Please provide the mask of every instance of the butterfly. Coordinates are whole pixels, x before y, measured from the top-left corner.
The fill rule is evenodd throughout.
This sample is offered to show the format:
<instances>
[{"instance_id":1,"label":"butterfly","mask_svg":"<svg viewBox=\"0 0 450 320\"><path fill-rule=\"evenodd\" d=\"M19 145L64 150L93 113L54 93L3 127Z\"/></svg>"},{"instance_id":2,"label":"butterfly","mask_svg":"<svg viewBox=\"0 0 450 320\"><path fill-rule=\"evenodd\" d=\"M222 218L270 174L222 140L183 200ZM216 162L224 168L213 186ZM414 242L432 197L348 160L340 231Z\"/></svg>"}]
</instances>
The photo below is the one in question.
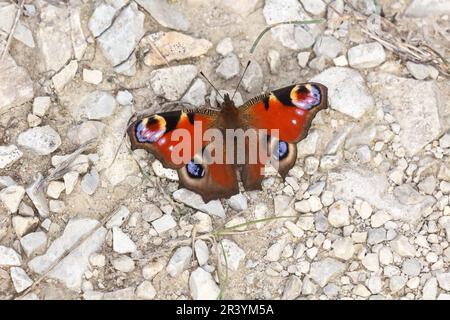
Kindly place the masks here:
<instances>
[{"instance_id":1,"label":"butterfly","mask_svg":"<svg viewBox=\"0 0 450 320\"><path fill-rule=\"evenodd\" d=\"M306 137L313 119L320 110L327 108L327 87L318 83L298 83L254 97L238 108L226 93L219 110L200 108L159 113L138 119L127 128L132 150L143 149L153 154L165 167L177 170L180 186L199 194L205 202L221 198L228 198L239 193L238 172L246 191L262 189L262 182L264 178L264 168L271 160L276 159L278 173L284 179L297 160L297 143ZM230 131L243 132L253 131L257 133L256 140L244 139L244 143L238 145L236 136L226 135ZM204 137L211 130L222 134L224 138L221 145L214 139ZM180 150L180 132L193 139L184 144L185 148ZM255 147L259 147L262 157L252 157ZM208 156L233 161L205 161ZM200 133L202 138L196 140L194 136ZM242 156L240 162L235 161L238 156Z\"/></svg>"}]
</instances>

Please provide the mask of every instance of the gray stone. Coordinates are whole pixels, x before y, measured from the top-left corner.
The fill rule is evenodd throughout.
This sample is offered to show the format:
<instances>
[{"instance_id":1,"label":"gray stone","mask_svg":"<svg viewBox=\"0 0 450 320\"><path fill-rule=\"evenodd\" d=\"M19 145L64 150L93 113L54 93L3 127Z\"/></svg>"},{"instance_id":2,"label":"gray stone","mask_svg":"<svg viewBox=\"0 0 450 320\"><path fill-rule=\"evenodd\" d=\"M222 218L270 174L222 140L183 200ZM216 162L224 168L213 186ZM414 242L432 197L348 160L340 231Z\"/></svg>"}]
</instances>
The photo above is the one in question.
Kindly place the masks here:
<instances>
[{"instance_id":1,"label":"gray stone","mask_svg":"<svg viewBox=\"0 0 450 320\"><path fill-rule=\"evenodd\" d=\"M17 141L18 145L29 150L38 155L46 155L50 154L60 147L61 143L61 139L58 133L54 129L47 125L47 126L36 127L27 130L19 135Z\"/></svg>"},{"instance_id":2,"label":"gray stone","mask_svg":"<svg viewBox=\"0 0 450 320\"><path fill-rule=\"evenodd\" d=\"M322 260L311 264L309 275L319 286L324 287L328 283L339 276L342 275L346 268L344 263L343 263L331 258L326 258Z\"/></svg>"},{"instance_id":3,"label":"gray stone","mask_svg":"<svg viewBox=\"0 0 450 320\"><path fill-rule=\"evenodd\" d=\"M44 232L40 231L30 233L20 239L20 243L27 257L30 257L37 253L37 254L42 253L41 251L46 249L47 241L47 236Z\"/></svg>"},{"instance_id":4,"label":"gray stone","mask_svg":"<svg viewBox=\"0 0 450 320\"><path fill-rule=\"evenodd\" d=\"M32 99L34 95L33 90L33 83L26 69L16 64L9 54L6 54L0 66L0 83L2 84L0 87L0 114L13 107L23 104ZM0 45L0 49L3 50L3 46Z\"/></svg>"},{"instance_id":5,"label":"gray stone","mask_svg":"<svg viewBox=\"0 0 450 320\"><path fill-rule=\"evenodd\" d=\"M385 51L383 47L380 43L376 42L361 44L356 46L349 49L347 54L348 56L348 61L351 67L359 69L372 68L377 66L383 63L386 59Z\"/></svg>"},{"instance_id":6,"label":"gray stone","mask_svg":"<svg viewBox=\"0 0 450 320\"><path fill-rule=\"evenodd\" d=\"M219 253L222 265L227 266L229 270L235 271L238 270L240 263L245 257L245 252L234 242L228 239L224 239L219 246ZM226 262L225 259L225 255L226 257Z\"/></svg>"},{"instance_id":7,"label":"gray stone","mask_svg":"<svg viewBox=\"0 0 450 320\"><path fill-rule=\"evenodd\" d=\"M17 293L21 293L22 292L28 288L34 283L31 279L22 268L18 267L12 267L10 270L12 282Z\"/></svg>"},{"instance_id":8,"label":"gray stone","mask_svg":"<svg viewBox=\"0 0 450 320\"><path fill-rule=\"evenodd\" d=\"M40 15L39 26L36 33L38 42L38 46L41 52L43 58L45 71L51 71L56 72L62 69L72 56L73 52L72 48L71 33L70 13L66 6L58 6L48 2L42 1L39 3Z\"/></svg>"},{"instance_id":9,"label":"gray stone","mask_svg":"<svg viewBox=\"0 0 450 320\"><path fill-rule=\"evenodd\" d=\"M210 273L206 272L203 268L198 267L196 270L191 273L189 281L189 286L191 295L194 300L217 300L220 290Z\"/></svg>"},{"instance_id":10,"label":"gray stone","mask_svg":"<svg viewBox=\"0 0 450 320\"><path fill-rule=\"evenodd\" d=\"M23 154L15 145L11 145L7 146L0 146L0 169L3 169L12 164L21 158Z\"/></svg>"},{"instance_id":11,"label":"gray stone","mask_svg":"<svg viewBox=\"0 0 450 320\"><path fill-rule=\"evenodd\" d=\"M77 109L75 113L78 119L100 120L108 117L112 115L117 107L117 103L115 99L109 92L103 91L93 91L82 97Z\"/></svg>"},{"instance_id":12,"label":"gray stone","mask_svg":"<svg viewBox=\"0 0 450 320\"><path fill-rule=\"evenodd\" d=\"M124 255L122 255L112 260L112 264L115 269L121 272L128 273L128 272L132 272L135 268L135 264L133 260L133 259L128 256Z\"/></svg>"},{"instance_id":13,"label":"gray stone","mask_svg":"<svg viewBox=\"0 0 450 320\"><path fill-rule=\"evenodd\" d=\"M193 208L204 212L213 215L223 218L225 217L225 211L220 201L218 200L213 200L206 203L202 200L201 196L187 189L181 188L173 193L173 198L177 201L181 202Z\"/></svg>"},{"instance_id":14,"label":"gray stone","mask_svg":"<svg viewBox=\"0 0 450 320\"><path fill-rule=\"evenodd\" d=\"M16 185L12 185L8 187L7 187L0 191L0 200L10 213L16 213L23 198L25 193L25 189L21 186Z\"/></svg>"},{"instance_id":15,"label":"gray stone","mask_svg":"<svg viewBox=\"0 0 450 320\"><path fill-rule=\"evenodd\" d=\"M205 84L203 80L199 79L196 79L192 85L188 90L181 100L181 101L186 102L192 105L197 107L201 107L205 105L205 97L207 93L207 89Z\"/></svg>"},{"instance_id":16,"label":"gray stone","mask_svg":"<svg viewBox=\"0 0 450 320\"><path fill-rule=\"evenodd\" d=\"M233 53L231 53L224 57L224 58L220 63L216 71L220 76L226 80L230 79L239 74L240 69L240 65L239 58Z\"/></svg>"},{"instance_id":17,"label":"gray stone","mask_svg":"<svg viewBox=\"0 0 450 320\"><path fill-rule=\"evenodd\" d=\"M155 297L157 292L150 281L143 281L136 289L136 297L139 299L147 300L151 300Z\"/></svg>"},{"instance_id":18,"label":"gray stone","mask_svg":"<svg viewBox=\"0 0 450 320\"><path fill-rule=\"evenodd\" d=\"M130 213L127 207L123 206L120 206L112 216L105 226L109 229L115 227L120 227L125 221L128 217Z\"/></svg>"},{"instance_id":19,"label":"gray stone","mask_svg":"<svg viewBox=\"0 0 450 320\"><path fill-rule=\"evenodd\" d=\"M420 151L424 146L438 137L441 132L441 127L439 115L440 105L442 101L437 84L433 81L421 81L397 77L389 74L379 73L373 73L369 75L369 81L373 90L381 100L386 101L390 106L388 110L395 118L401 128L399 135L401 143L409 156L413 155ZM427 104L427 108L422 107Z\"/></svg>"},{"instance_id":20,"label":"gray stone","mask_svg":"<svg viewBox=\"0 0 450 320\"><path fill-rule=\"evenodd\" d=\"M119 227L113 227L113 250L119 254L132 253L136 251L136 244L130 239L129 235L125 234Z\"/></svg>"},{"instance_id":21,"label":"gray stone","mask_svg":"<svg viewBox=\"0 0 450 320\"><path fill-rule=\"evenodd\" d=\"M101 122L97 121L85 121L79 125L77 125L72 127L68 129L67 135L71 142L78 145L84 144L90 140L99 138L102 134L106 126L106 125Z\"/></svg>"},{"instance_id":22,"label":"gray stone","mask_svg":"<svg viewBox=\"0 0 450 320\"><path fill-rule=\"evenodd\" d=\"M114 17L116 13L119 8L114 6L114 2L110 3L100 3L95 9L89 20L88 25L89 30L90 30L94 37L97 37L105 31L111 24Z\"/></svg>"},{"instance_id":23,"label":"gray stone","mask_svg":"<svg viewBox=\"0 0 450 320\"><path fill-rule=\"evenodd\" d=\"M432 206L435 202L434 197L420 195L417 191L410 193L415 198L414 203L408 202L404 197L398 198L400 191L396 196L388 191L389 187L389 183L386 177L380 174L377 174L372 171L356 167L343 167L337 171L331 172L328 176L328 181L327 185L334 190L335 198L349 201L353 201L357 198L364 200L370 204L374 208L384 211L389 214L395 219L412 222L417 221L421 216L423 211Z\"/></svg>"},{"instance_id":24,"label":"gray stone","mask_svg":"<svg viewBox=\"0 0 450 320\"><path fill-rule=\"evenodd\" d=\"M80 291L83 274L87 270L89 263L89 256L100 248L105 238L106 233L106 229L100 226L97 220L85 218L73 218L68 223L63 233L60 237L53 241L46 253L31 260L28 265L32 271L41 274L46 273L52 265L64 256L48 274L49 277L63 282L67 288L78 291ZM85 236L88 237L77 246L74 245ZM65 256L68 250L73 248L69 254Z\"/></svg>"},{"instance_id":25,"label":"gray stone","mask_svg":"<svg viewBox=\"0 0 450 320\"><path fill-rule=\"evenodd\" d=\"M238 194L233 196L229 198L228 203L232 209L238 212L248 209L246 208L248 207L247 198L241 193Z\"/></svg>"},{"instance_id":26,"label":"gray stone","mask_svg":"<svg viewBox=\"0 0 450 320\"><path fill-rule=\"evenodd\" d=\"M365 113L374 107L374 101L367 88L365 85L365 81L359 72L345 67L334 67L328 69L311 79L311 81L321 83L328 87L328 97L331 108L357 119L361 118ZM351 105L347 102L351 100Z\"/></svg>"},{"instance_id":27,"label":"gray stone","mask_svg":"<svg viewBox=\"0 0 450 320\"><path fill-rule=\"evenodd\" d=\"M187 246L183 246L176 249L176 250L169 261L168 266L167 264L166 270L171 277L175 277L179 274L190 265L190 263L192 255L192 251L191 247Z\"/></svg>"},{"instance_id":28,"label":"gray stone","mask_svg":"<svg viewBox=\"0 0 450 320\"><path fill-rule=\"evenodd\" d=\"M283 25L271 29L272 37L276 40L280 41L282 45L293 50L300 50L309 48L314 44L318 31L317 25L292 25ZM310 16L304 11L300 3L295 0L267 0L263 9L263 14L267 24L270 25L281 22L300 20L309 20Z\"/></svg>"},{"instance_id":29,"label":"gray stone","mask_svg":"<svg viewBox=\"0 0 450 320\"><path fill-rule=\"evenodd\" d=\"M317 40L314 46L314 51L317 57L318 56L325 56L331 59L333 59L337 57L340 53L342 51L343 45L339 40L332 36L322 36L317 39Z\"/></svg>"},{"instance_id":30,"label":"gray stone","mask_svg":"<svg viewBox=\"0 0 450 320\"><path fill-rule=\"evenodd\" d=\"M448 291L450 291L450 273L448 272L446 273L441 273L436 276L439 286L440 287L445 290Z\"/></svg>"},{"instance_id":31,"label":"gray stone","mask_svg":"<svg viewBox=\"0 0 450 320\"><path fill-rule=\"evenodd\" d=\"M0 31L2 31L6 34L9 34L10 30L12 30L12 27L14 24L17 8L14 4L2 3L2 5L0 8ZM24 25L20 19L19 19L16 24L13 37L27 46L31 48L35 48L35 44L31 30Z\"/></svg>"},{"instance_id":32,"label":"gray stone","mask_svg":"<svg viewBox=\"0 0 450 320\"><path fill-rule=\"evenodd\" d=\"M427 65L421 64L417 64L409 61L405 64L408 70L413 77L418 80L424 80L429 77L433 78L437 71L434 67Z\"/></svg>"},{"instance_id":33,"label":"gray stone","mask_svg":"<svg viewBox=\"0 0 450 320\"><path fill-rule=\"evenodd\" d=\"M165 27L172 29L183 31L188 31L190 23L182 13L181 9L178 9L176 5L167 3L167 1L163 0L135 0L141 6L160 24Z\"/></svg>"},{"instance_id":34,"label":"gray stone","mask_svg":"<svg viewBox=\"0 0 450 320\"><path fill-rule=\"evenodd\" d=\"M161 217L151 222L153 227L159 235L177 226L177 224L173 217L169 214L166 214Z\"/></svg>"},{"instance_id":35,"label":"gray stone","mask_svg":"<svg viewBox=\"0 0 450 320\"><path fill-rule=\"evenodd\" d=\"M93 168L90 172L84 175L81 181L81 188L83 192L89 195L93 195L97 189L97 188L99 184L100 180L98 172L94 169Z\"/></svg>"},{"instance_id":36,"label":"gray stone","mask_svg":"<svg viewBox=\"0 0 450 320\"><path fill-rule=\"evenodd\" d=\"M234 48L233 49L232 39L228 37L223 39L217 44L216 48L216 52L223 56L225 56L233 52Z\"/></svg>"},{"instance_id":37,"label":"gray stone","mask_svg":"<svg viewBox=\"0 0 450 320\"><path fill-rule=\"evenodd\" d=\"M326 12L327 5L324 1L320 0L300 0L302 4L306 11L313 15L322 15Z\"/></svg>"},{"instance_id":38,"label":"gray stone","mask_svg":"<svg viewBox=\"0 0 450 320\"><path fill-rule=\"evenodd\" d=\"M436 16L441 15L450 14L450 2L446 0L413 0L406 10L404 15L411 17L417 17Z\"/></svg>"},{"instance_id":39,"label":"gray stone","mask_svg":"<svg viewBox=\"0 0 450 320\"><path fill-rule=\"evenodd\" d=\"M290 276L285 285L282 297L283 300L293 300L297 298L301 293L302 287L302 282L300 278L294 275Z\"/></svg>"},{"instance_id":40,"label":"gray stone","mask_svg":"<svg viewBox=\"0 0 450 320\"><path fill-rule=\"evenodd\" d=\"M209 256L209 252L208 247L205 241L199 239L197 240L196 240L194 245L195 255L197 259L199 265L201 266L205 265L208 261Z\"/></svg>"},{"instance_id":41,"label":"gray stone","mask_svg":"<svg viewBox=\"0 0 450 320\"><path fill-rule=\"evenodd\" d=\"M177 100L185 93L192 81L197 75L197 68L193 65L180 65L166 68L164 68L152 71L150 75L150 80L151 86L156 95L162 96L167 99L173 101Z\"/></svg>"},{"instance_id":42,"label":"gray stone","mask_svg":"<svg viewBox=\"0 0 450 320\"><path fill-rule=\"evenodd\" d=\"M15 266L20 266L22 261L21 257L14 249L0 245L0 266L2 267Z\"/></svg>"},{"instance_id":43,"label":"gray stone","mask_svg":"<svg viewBox=\"0 0 450 320\"><path fill-rule=\"evenodd\" d=\"M421 270L421 265L420 261L414 258L409 258L405 260L404 261L402 265L402 272L410 277L415 277L419 275Z\"/></svg>"},{"instance_id":44,"label":"gray stone","mask_svg":"<svg viewBox=\"0 0 450 320\"><path fill-rule=\"evenodd\" d=\"M78 64L76 60L72 60L71 62L64 66L64 68L62 69L56 74L52 77L52 81L55 89L57 92L61 92L64 88L75 76L77 72L78 68Z\"/></svg>"},{"instance_id":45,"label":"gray stone","mask_svg":"<svg viewBox=\"0 0 450 320\"><path fill-rule=\"evenodd\" d=\"M114 21L113 25L103 33L97 39L103 54L113 66L117 66L128 59L136 46L144 34L144 14L138 10L137 5L132 1L118 16Z\"/></svg>"},{"instance_id":46,"label":"gray stone","mask_svg":"<svg viewBox=\"0 0 450 320\"><path fill-rule=\"evenodd\" d=\"M254 91L259 93L262 89L263 81L263 72L261 67L257 61L255 60L251 60L251 62L242 80L242 85L245 89L248 92L252 92Z\"/></svg>"}]
</instances>

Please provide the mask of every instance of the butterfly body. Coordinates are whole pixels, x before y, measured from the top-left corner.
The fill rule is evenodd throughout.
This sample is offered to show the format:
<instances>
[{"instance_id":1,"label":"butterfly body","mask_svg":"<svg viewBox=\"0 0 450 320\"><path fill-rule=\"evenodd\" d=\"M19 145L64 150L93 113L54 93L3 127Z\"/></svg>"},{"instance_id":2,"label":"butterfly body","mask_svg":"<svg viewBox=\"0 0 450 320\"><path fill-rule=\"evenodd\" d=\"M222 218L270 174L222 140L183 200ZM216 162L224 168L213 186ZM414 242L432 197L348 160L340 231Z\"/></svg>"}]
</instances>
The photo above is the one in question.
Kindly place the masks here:
<instances>
[{"instance_id":1,"label":"butterfly body","mask_svg":"<svg viewBox=\"0 0 450 320\"><path fill-rule=\"evenodd\" d=\"M317 112L327 107L327 88L319 83L305 83L286 87L254 98L237 108L229 96L225 95L220 111L208 109L191 109L161 113L139 119L132 123L128 129L132 149L144 149L152 153L164 166L177 170L181 187L189 189L201 195L204 201L221 198L227 198L239 192L238 171L246 191L261 189L261 183L264 177L264 167L269 161L276 160L278 172L284 178L295 163L297 152L296 144L307 135L311 123ZM185 134L183 140L178 136ZM180 149L181 141L185 147Z\"/></svg>"}]
</instances>

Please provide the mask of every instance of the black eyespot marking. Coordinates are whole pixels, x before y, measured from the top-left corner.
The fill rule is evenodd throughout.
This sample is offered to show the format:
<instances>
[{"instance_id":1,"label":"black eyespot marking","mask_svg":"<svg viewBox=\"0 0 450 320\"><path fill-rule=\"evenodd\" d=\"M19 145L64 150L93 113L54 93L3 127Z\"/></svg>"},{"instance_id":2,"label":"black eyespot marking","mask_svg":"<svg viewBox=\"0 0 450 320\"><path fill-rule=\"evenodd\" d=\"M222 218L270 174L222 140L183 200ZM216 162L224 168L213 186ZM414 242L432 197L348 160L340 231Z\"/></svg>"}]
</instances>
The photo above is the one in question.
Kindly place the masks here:
<instances>
[{"instance_id":1,"label":"black eyespot marking","mask_svg":"<svg viewBox=\"0 0 450 320\"><path fill-rule=\"evenodd\" d=\"M191 178L197 179L201 178L205 175L205 171L204 167L200 164L196 164L193 159L186 165L186 169L188 174Z\"/></svg>"},{"instance_id":2,"label":"black eyespot marking","mask_svg":"<svg viewBox=\"0 0 450 320\"><path fill-rule=\"evenodd\" d=\"M298 90L299 93L309 93L309 90L303 85L299 87Z\"/></svg>"},{"instance_id":3,"label":"black eyespot marking","mask_svg":"<svg viewBox=\"0 0 450 320\"><path fill-rule=\"evenodd\" d=\"M286 106L294 106L294 104L292 102L290 94L291 94L291 91L294 86L290 86L274 91L273 93L280 102Z\"/></svg>"},{"instance_id":4,"label":"black eyespot marking","mask_svg":"<svg viewBox=\"0 0 450 320\"><path fill-rule=\"evenodd\" d=\"M273 152L273 156L276 160L280 160L279 161L284 159L288 156L289 150L289 146L285 141L281 141L281 139L276 146L274 148Z\"/></svg>"},{"instance_id":5,"label":"black eyespot marking","mask_svg":"<svg viewBox=\"0 0 450 320\"><path fill-rule=\"evenodd\" d=\"M166 122L166 133L171 131L175 129L180 119L181 115L181 111L172 111L174 112L169 112L163 115Z\"/></svg>"}]
</instances>

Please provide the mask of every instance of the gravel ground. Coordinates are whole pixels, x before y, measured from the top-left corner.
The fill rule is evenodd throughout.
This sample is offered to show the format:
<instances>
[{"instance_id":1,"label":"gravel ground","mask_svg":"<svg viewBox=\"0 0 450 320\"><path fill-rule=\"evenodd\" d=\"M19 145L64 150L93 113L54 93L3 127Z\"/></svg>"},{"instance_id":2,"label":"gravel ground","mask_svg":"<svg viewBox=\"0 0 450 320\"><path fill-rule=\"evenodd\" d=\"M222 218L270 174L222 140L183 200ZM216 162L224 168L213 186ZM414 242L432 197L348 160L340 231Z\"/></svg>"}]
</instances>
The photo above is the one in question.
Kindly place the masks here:
<instances>
[{"instance_id":1,"label":"gravel ground","mask_svg":"<svg viewBox=\"0 0 450 320\"><path fill-rule=\"evenodd\" d=\"M449 69L440 57L450 57L450 1L446 0L359 0L240 0L189 0L177 1L149 0L59 1L26 1L18 18L18 4L0 1L0 110L0 299L216 299L427 299L450 299L450 94ZM232 91L249 58L252 62L235 101L241 103L260 93L294 83L314 80L329 87L329 109L318 114L307 138L298 144L298 160L285 182L269 169L261 191L247 192L205 204L198 195L178 187L177 176L141 149L131 153L124 131L132 114L168 110L181 100L197 106L216 105L216 94L198 73L202 70L220 90ZM252 55L248 52L259 33L267 26L281 21L326 18L320 25L281 25L267 33Z\"/></svg>"}]
</instances>

